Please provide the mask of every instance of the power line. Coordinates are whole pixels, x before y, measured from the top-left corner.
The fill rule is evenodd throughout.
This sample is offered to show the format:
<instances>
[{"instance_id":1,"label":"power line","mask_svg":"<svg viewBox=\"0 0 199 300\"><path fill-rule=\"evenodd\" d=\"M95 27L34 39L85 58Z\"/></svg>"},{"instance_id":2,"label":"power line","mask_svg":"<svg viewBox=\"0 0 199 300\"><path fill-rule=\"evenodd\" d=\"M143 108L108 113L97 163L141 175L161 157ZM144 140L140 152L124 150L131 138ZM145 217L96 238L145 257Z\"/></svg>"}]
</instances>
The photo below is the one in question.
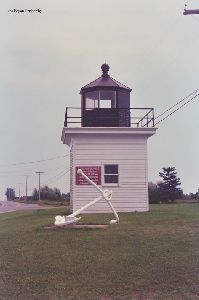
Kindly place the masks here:
<instances>
[{"instance_id":1,"label":"power line","mask_svg":"<svg viewBox=\"0 0 199 300\"><path fill-rule=\"evenodd\" d=\"M61 171L54 175L49 178L48 177L47 183L53 179L61 175L65 172L67 167L61 170Z\"/></svg>"},{"instance_id":2,"label":"power line","mask_svg":"<svg viewBox=\"0 0 199 300\"><path fill-rule=\"evenodd\" d=\"M67 169L68 165L64 166L63 165L63 161L62 164L62 165L55 169L55 167L50 169L46 169L45 167L45 172L49 174L49 173L53 174L51 173L61 172L63 169L64 171L66 167ZM53 176L55 175L50 175ZM64 167L64 169L62 168Z\"/></svg>"},{"instance_id":3,"label":"power line","mask_svg":"<svg viewBox=\"0 0 199 300\"><path fill-rule=\"evenodd\" d=\"M189 100L173 111L168 115L156 123L155 122L155 126L160 123L162 122L173 114L177 111L181 109L183 107L189 103L197 97L199 96L199 94L197 94L194 96Z\"/></svg>"},{"instance_id":4,"label":"power line","mask_svg":"<svg viewBox=\"0 0 199 300\"><path fill-rule=\"evenodd\" d=\"M50 178L51 179L47 181L46 184L52 184L50 183L55 182L59 180L64 176L70 171L70 167L69 169L65 169L60 172L56 175ZM31 188L26 189L30 192L31 191L32 193L32 188Z\"/></svg>"},{"instance_id":5,"label":"power line","mask_svg":"<svg viewBox=\"0 0 199 300\"><path fill-rule=\"evenodd\" d=\"M39 163L47 161L49 161L62 158L66 157L70 154L69 153L63 156L61 156L53 157L41 160L34 161L24 162L15 163L6 165L0 165L3 166L16 166L21 165L32 164Z\"/></svg>"},{"instance_id":6,"label":"power line","mask_svg":"<svg viewBox=\"0 0 199 300\"><path fill-rule=\"evenodd\" d=\"M35 167L29 168L30 169L24 169L25 168L26 168L26 166L24 167L23 166L19 168L23 168L23 169L18 169L18 172L16 169L15 171L10 169L9 170L1 171L4 169L0 170L0 176L16 176L21 177L19 176L24 176L24 173L33 173ZM58 163L53 169L52 167L52 165L50 169L48 169L46 165L45 167L45 172L50 173L54 173L62 169L63 169L63 161L61 167ZM56 170L55 168L57 166Z\"/></svg>"},{"instance_id":7,"label":"power line","mask_svg":"<svg viewBox=\"0 0 199 300\"><path fill-rule=\"evenodd\" d=\"M70 169L66 170L65 170L61 172L55 176L49 179L51 180L47 181L47 184L52 184L50 183L55 182L59 180L64 176L71 170Z\"/></svg>"},{"instance_id":8,"label":"power line","mask_svg":"<svg viewBox=\"0 0 199 300\"><path fill-rule=\"evenodd\" d=\"M160 117L162 116L169 111L175 107L179 104L181 103L191 96L196 94L199 90L199 89L196 89L196 90L185 97L181 100L179 101L175 104L166 110L162 113L158 115L155 119L156 120Z\"/></svg>"}]
</instances>

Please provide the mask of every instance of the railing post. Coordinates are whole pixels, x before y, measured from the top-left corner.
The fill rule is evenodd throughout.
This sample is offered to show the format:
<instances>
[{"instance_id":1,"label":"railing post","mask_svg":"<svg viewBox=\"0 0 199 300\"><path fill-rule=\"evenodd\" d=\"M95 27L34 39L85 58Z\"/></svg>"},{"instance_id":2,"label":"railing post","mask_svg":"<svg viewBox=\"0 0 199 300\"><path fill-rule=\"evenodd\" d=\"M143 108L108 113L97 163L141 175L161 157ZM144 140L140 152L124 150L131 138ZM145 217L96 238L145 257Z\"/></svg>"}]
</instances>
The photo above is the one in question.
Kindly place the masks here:
<instances>
[{"instance_id":1,"label":"railing post","mask_svg":"<svg viewBox=\"0 0 199 300\"><path fill-rule=\"evenodd\" d=\"M154 110L153 108L152 113L153 124L153 128L155 126L154 121Z\"/></svg>"},{"instance_id":2,"label":"railing post","mask_svg":"<svg viewBox=\"0 0 199 300\"><path fill-rule=\"evenodd\" d=\"M65 116L64 128L65 127L67 127L67 119L68 111L68 107L66 107Z\"/></svg>"}]
</instances>

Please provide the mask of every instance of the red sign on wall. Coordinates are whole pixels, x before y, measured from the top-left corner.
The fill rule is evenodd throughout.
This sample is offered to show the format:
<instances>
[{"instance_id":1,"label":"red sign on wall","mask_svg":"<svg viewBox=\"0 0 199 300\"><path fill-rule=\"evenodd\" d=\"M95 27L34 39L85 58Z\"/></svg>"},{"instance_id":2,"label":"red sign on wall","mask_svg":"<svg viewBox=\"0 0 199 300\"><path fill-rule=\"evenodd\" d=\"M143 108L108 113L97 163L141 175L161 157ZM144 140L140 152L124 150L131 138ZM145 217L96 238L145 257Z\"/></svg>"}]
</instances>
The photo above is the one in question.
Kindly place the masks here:
<instances>
[{"instance_id":1,"label":"red sign on wall","mask_svg":"<svg viewBox=\"0 0 199 300\"><path fill-rule=\"evenodd\" d=\"M84 172L84 174L88 176L95 184L100 185L101 185L101 167L99 166L80 166L76 167L76 185L90 185L90 183L82 176L78 174L77 175L77 170L80 169Z\"/></svg>"}]
</instances>

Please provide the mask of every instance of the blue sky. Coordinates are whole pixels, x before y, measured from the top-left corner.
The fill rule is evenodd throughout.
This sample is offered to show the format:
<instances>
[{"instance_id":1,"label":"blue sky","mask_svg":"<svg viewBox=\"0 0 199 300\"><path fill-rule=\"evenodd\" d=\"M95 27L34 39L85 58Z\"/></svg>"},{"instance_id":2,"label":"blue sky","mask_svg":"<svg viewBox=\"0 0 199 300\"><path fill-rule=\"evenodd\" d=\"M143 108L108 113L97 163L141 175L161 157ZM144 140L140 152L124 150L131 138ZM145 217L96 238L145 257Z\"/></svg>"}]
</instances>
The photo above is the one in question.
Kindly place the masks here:
<instances>
[{"instance_id":1,"label":"blue sky","mask_svg":"<svg viewBox=\"0 0 199 300\"><path fill-rule=\"evenodd\" d=\"M23 195L25 186L25 175L29 175L28 181L29 193L37 186L38 178L34 172L40 170L45 172L42 176L42 183L59 187L64 192L69 191L69 173L66 173L69 165L68 153L69 149L60 142L66 106L80 106L80 97L79 92L81 87L100 76L101 72L100 67L105 61L109 64L111 76L132 88L131 99L131 107L154 107L157 115L199 87L198 80L199 16L183 16L184 1L178 0L161 2L157 0L151 1L114 0L56 1L45 0L13 1L9 0L1 3L0 22L1 29L0 48L1 71L0 92L1 115L0 120L0 198L4 197L6 186L12 186L18 192L19 186ZM199 165L198 158L199 140L198 136L199 122L199 104L197 98L159 126L157 133L149 141L149 180L155 182L160 179L158 174L162 167L175 166L182 183L183 192L196 192L199 187ZM14 8L42 9L42 13L12 13L7 11ZM57 157L58 158L44 162L21 165L12 165L21 162L32 162ZM199 1L188 1L188 8L199 8Z\"/></svg>"}]
</instances>

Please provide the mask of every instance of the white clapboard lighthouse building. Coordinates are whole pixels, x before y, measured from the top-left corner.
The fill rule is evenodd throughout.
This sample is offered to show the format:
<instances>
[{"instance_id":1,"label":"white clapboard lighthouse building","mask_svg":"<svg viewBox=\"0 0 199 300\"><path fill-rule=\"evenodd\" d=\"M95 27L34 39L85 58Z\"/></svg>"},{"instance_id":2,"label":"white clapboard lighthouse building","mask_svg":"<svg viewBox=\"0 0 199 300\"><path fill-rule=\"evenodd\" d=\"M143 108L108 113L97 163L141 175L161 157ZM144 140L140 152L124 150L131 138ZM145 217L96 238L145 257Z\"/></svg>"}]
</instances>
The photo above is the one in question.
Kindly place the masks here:
<instances>
[{"instance_id":1,"label":"white clapboard lighthouse building","mask_svg":"<svg viewBox=\"0 0 199 300\"><path fill-rule=\"evenodd\" d=\"M62 136L62 142L70 147L70 181L71 211L75 211L95 198L99 196L99 192L81 176L77 174L77 169L81 168L85 174L103 189L111 189L113 192L112 202L115 208L119 212L132 212L136 211L140 212L149 210L148 193L147 147L147 140L155 133L154 122L154 113L153 108L131 108L130 101L130 97L131 89L114 79L108 73L110 67L106 64L101 65L102 75L95 80L81 88L81 108L66 108L65 121ZM110 208L105 201L101 201L90 207L84 213L93 213L110 212Z\"/></svg>"}]
</instances>

